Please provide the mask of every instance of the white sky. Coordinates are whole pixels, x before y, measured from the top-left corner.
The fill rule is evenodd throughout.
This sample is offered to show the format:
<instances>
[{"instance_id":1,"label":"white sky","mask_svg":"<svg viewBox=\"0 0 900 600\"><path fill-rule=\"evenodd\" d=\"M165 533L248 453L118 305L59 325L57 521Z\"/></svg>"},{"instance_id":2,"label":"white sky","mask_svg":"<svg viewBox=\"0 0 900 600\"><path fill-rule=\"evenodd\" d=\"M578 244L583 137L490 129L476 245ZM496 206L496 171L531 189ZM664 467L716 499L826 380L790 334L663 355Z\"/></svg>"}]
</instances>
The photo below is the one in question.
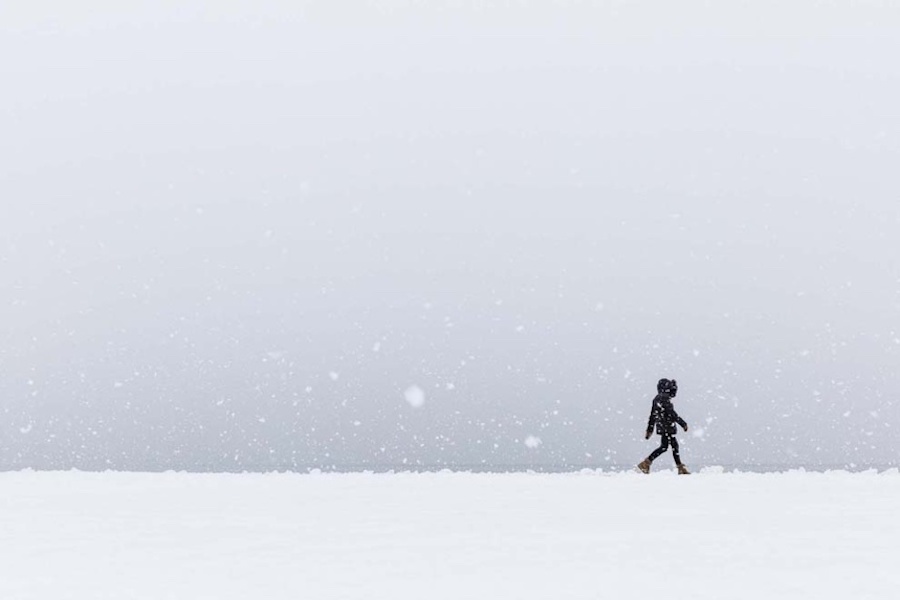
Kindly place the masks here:
<instances>
[{"instance_id":1,"label":"white sky","mask_svg":"<svg viewBox=\"0 0 900 600\"><path fill-rule=\"evenodd\" d=\"M0 14L0 293L1 466L236 469L341 464L632 464L649 450L640 438L657 378L667 375L682 382L678 408L705 436L685 441L688 463L881 464L896 461L900 420L900 241L900 110L900 9L886 2L625 3L195 2L4 2ZM414 409L403 396L413 385L424 390L424 405Z\"/></svg>"}]
</instances>

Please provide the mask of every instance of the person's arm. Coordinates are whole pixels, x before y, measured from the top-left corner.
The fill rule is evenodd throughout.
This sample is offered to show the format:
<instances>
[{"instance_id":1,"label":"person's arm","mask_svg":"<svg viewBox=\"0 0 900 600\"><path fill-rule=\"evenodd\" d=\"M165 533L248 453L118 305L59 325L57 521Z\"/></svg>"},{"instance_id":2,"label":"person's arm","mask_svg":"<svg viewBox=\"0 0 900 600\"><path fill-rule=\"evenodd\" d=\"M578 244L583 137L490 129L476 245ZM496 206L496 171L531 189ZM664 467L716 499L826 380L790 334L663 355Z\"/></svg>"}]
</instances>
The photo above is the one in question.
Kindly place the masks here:
<instances>
[{"instance_id":1,"label":"person's arm","mask_svg":"<svg viewBox=\"0 0 900 600\"><path fill-rule=\"evenodd\" d=\"M654 401L653 407L652 405L645 436L645 439L649 439L651 436L656 423L657 414L656 405Z\"/></svg>"},{"instance_id":2,"label":"person's arm","mask_svg":"<svg viewBox=\"0 0 900 600\"><path fill-rule=\"evenodd\" d=\"M677 422L682 428L686 433L688 430L688 426L686 422L678 415L674 408L673 404L669 401L667 408L671 417L670 421Z\"/></svg>"}]
</instances>

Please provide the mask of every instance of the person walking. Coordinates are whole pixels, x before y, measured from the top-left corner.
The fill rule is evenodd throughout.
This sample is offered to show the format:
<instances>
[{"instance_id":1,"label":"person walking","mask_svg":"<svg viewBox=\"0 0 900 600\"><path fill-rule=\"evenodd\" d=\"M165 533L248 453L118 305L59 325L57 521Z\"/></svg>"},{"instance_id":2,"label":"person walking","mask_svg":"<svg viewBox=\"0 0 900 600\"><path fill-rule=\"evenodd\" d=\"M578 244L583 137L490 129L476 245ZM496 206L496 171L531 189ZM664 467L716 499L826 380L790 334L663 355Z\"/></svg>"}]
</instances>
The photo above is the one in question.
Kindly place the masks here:
<instances>
[{"instance_id":1,"label":"person walking","mask_svg":"<svg viewBox=\"0 0 900 600\"><path fill-rule=\"evenodd\" d=\"M681 426L686 433L688 429L688 425L676 412L672 402L677 393L678 388L676 380L662 379L658 381L657 389L658 393L653 401L650 415L646 431L645 439L650 439L655 427L656 433L661 436L661 445L648 456L645 460L638 464L638 469L645 474L649 474L653 461L667 451L671 445L674 459L679 474L686 475L690 473L681 461L677 436L677 425Z\"/></svg>"}]
</instances>

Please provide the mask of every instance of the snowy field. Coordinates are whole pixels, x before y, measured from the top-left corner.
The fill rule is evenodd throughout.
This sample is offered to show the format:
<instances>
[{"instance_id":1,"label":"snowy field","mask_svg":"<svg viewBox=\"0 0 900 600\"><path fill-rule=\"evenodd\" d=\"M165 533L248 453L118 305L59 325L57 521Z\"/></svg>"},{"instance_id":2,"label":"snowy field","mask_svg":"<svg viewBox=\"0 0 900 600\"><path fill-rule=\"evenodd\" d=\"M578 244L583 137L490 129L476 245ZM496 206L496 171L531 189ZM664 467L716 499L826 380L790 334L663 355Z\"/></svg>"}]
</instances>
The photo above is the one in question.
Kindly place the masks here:
<instances>
[{"instance_id":1,"label":"snowy field","mask_svg":"<svg viewBox=\"0 0 900 600\"><path fill-rule=\"evenodd\" d=\"M895 470L885 473L699 474L685 478L663 471L652 475L585 473L565 475L510 474L277 475L115 474L15 472L0 474L0 599L17 599L359 599L686 598L697 599L897 598L900 591L900 477Z\"/></svg>"}]
</instances>

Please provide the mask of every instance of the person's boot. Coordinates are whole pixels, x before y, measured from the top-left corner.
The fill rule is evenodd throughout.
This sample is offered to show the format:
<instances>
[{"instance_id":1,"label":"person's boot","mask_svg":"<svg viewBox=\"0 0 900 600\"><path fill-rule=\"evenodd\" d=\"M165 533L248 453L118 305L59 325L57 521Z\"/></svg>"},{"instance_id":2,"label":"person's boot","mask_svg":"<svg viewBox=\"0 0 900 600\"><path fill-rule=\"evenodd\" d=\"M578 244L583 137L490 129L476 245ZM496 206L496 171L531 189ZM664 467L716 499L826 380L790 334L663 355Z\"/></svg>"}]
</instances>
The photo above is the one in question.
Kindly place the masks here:
<instances>
[{"instance_id":1,"label":"person's boot","mask_svg":"<svg viewBox=\"0 0 900 600\"><path fill-rule=\"evenodd\" d=\"M679 476L680 475L686 475L690 474L690 473L684 464L679 464L677 467Z\"/></svg>"},{"instance_id":2,"label":"person's boot","mask_svg":"<svg viewBox=\"0 0 900 600\"><path fill-rule=\"evenodd\" d=\"M649 474L650 470L651 462L649 459L645 459L645 460L638 464L638 468L641 472L645 474Z\"/></svg>"}]
</instances>

